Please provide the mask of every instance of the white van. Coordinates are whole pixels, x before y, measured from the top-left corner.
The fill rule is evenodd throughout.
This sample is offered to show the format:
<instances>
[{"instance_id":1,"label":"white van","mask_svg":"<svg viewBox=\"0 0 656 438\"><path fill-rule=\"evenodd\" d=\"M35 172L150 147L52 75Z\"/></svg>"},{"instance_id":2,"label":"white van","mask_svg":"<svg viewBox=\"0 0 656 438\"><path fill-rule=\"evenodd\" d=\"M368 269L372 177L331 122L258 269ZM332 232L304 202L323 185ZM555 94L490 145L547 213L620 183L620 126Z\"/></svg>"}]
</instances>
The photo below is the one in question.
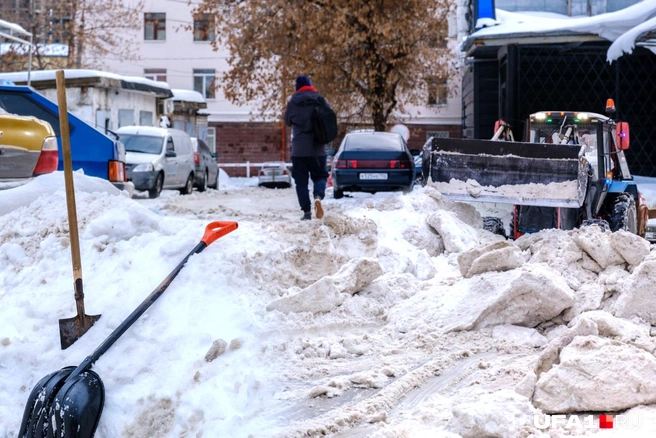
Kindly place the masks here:
<instances>
[{"instance_id":1,"label":"white van","mask_svg":"<svg viewBox=\"0 0 656 438\"><path fill-rule=\"evenodd\" d=\"M178 189L183 194L191 194L194 184L194 158L191 139L187 133L177 129L141 126L123 126L116 131L120 141L125 145L128 180L133 182L136 190L148 191L150 198L155 198L159 196L162 189Z\"/></svg>"}]
</instances>

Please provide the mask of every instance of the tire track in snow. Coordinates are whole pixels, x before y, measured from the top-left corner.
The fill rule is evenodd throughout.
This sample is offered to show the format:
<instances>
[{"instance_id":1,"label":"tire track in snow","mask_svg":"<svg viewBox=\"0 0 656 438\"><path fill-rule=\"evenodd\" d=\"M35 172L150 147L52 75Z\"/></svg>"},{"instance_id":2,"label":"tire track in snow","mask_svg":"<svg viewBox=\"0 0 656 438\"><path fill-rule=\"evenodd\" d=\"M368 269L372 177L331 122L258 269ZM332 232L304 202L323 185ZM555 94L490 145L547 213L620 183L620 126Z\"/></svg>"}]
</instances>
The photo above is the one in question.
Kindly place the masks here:
<instances>
[{"instance_id":1,"label":"tire track in snow","mask_svg":"<svg viewBox=\"0 0 656 438\"><path fill-rule=\"evenodd\" d=\"M296 437L321 436L343 432L347 433L349 437L364 436L372 432L372 426L362 425L363 421L374 422L381 418L391 417L397 412L416 405L436 391L449 390L465 385L472 380L478 371L482 372L477 365L481 359L506 355L498 352L485 352L471 356L467 351L449 354L426 362L405 374L367 398L349 406L338 407L318 417L291 424L284 433L286 437Z\"/></svg>"}]
</instances>

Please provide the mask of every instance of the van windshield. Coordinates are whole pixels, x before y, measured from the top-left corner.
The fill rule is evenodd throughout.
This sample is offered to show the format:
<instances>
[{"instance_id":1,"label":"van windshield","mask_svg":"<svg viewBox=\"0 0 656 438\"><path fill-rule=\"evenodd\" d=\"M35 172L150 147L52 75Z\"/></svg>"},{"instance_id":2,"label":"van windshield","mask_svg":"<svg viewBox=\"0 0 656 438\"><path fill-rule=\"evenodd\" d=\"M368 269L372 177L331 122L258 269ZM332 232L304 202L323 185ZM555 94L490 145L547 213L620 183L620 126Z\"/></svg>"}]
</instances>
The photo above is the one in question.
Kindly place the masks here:
<instances>
[{"instance_id":1,"label":"van windshield","mask_svg":"<svg viewBox=\"0 0 656 438\"><path fill-rule=\"evenodd\" d=\"M163 139L161 137L127 134L119 134L120 140L124 145L126 152L130 152L154 154L160 154L163 147Z\"/></svg>"}]
</instances>

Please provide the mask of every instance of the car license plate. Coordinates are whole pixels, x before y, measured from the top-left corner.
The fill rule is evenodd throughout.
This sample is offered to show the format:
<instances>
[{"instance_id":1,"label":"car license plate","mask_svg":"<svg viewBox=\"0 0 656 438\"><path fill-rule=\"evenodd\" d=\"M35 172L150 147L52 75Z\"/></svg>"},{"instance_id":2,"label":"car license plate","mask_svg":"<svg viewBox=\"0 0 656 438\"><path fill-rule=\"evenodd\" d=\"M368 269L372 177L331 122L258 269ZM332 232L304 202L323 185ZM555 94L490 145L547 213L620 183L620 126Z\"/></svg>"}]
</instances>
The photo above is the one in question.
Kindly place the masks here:
<instances>
[{"instance_id":1,"label":"car license plate","mask_svg":"<svg viewBox=\"0 0 656 438\"><path fill-rule=\"evenodd\" d=\"M387 180L388 177L387 173L360 173L358 177L362 180Z\"/></svg>"}]
</instances>

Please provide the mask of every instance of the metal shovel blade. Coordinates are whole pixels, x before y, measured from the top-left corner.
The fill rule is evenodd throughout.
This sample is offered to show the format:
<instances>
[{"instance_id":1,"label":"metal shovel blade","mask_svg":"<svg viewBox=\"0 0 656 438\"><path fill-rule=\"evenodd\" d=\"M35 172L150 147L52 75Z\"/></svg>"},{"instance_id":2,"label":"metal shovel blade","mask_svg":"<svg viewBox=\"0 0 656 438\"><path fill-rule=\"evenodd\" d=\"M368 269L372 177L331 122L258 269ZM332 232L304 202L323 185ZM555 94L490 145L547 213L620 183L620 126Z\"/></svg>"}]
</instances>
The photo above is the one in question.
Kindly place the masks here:
<instances>
[{"instance_id":1,"label":"metal shovel blade","mask_svg":"<svg viewBox=\"0 0 656 438\"><path fill-rule=\"evenodd\" d=\"M74 284L77 313L76 317L61 319L59 321L61 349L66 349L86 333L102 315L86 315L84 305L84 296L82 280L81 277L76 279Z\"/></svg>"},{"instance_id":2,"label":"metal shovel blade","mask_svg":"<svg viewBox=\"0 0 656 438\"><path fill-rule=\"evenodd\" d=\"M83 314L71 318L61 319L59 321L61 349L66 349L86 333L102 315L89 315Z\"/></svg>"}]
</instances>

